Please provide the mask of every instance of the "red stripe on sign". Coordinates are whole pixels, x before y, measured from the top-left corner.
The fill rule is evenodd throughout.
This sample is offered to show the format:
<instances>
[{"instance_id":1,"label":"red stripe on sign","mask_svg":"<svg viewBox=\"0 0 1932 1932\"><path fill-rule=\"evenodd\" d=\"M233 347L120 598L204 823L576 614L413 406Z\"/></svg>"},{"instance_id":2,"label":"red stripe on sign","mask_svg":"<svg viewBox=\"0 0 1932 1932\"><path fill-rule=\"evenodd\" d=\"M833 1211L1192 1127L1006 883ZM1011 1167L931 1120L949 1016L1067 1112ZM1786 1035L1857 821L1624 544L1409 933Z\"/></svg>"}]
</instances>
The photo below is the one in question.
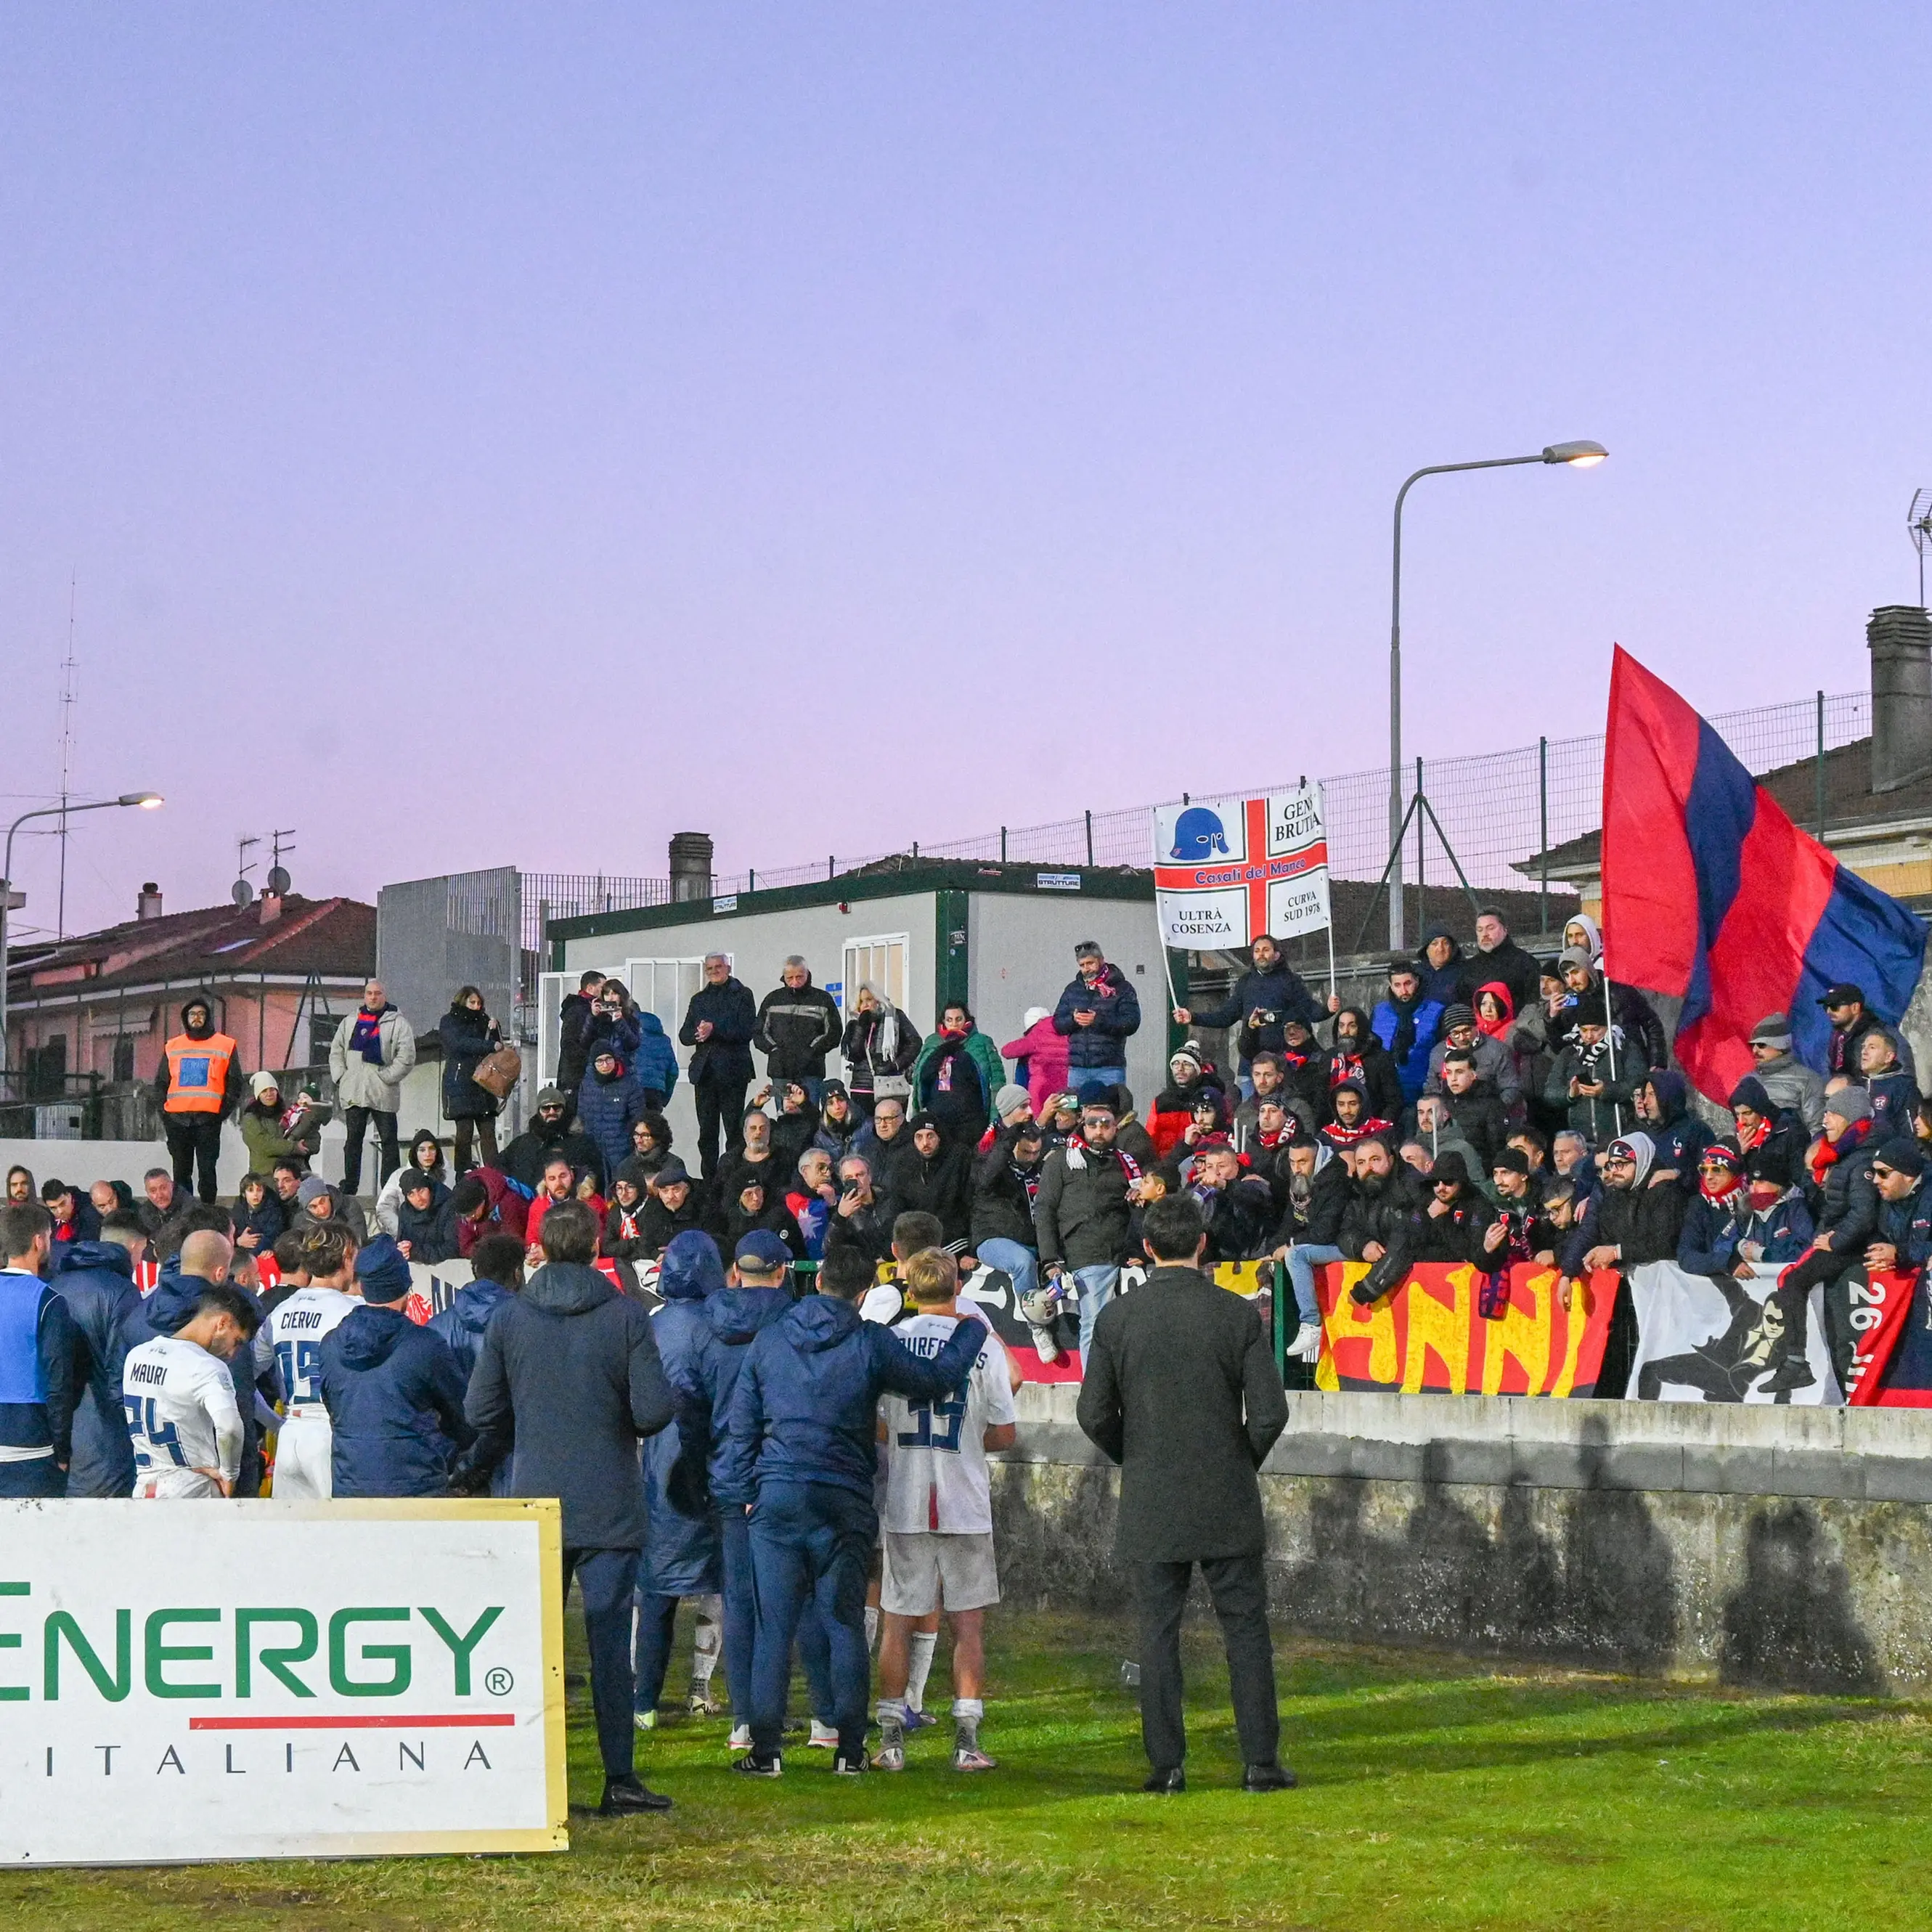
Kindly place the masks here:
<instances>
[{"instance_id":1,"label":"red stripe on sign","mask_svg":"<svg viewBox=\"0 0 1932 1932\"><path fill-rule=\"evenodd\" d=\"M190 1718L190 1730L229 1731L397 1728L410 1729L510 1726L518 1720L514 1713L499 1713L415 1715L387 1713L361 1715L268 1717Z\"/></svg>"}]
</instances>

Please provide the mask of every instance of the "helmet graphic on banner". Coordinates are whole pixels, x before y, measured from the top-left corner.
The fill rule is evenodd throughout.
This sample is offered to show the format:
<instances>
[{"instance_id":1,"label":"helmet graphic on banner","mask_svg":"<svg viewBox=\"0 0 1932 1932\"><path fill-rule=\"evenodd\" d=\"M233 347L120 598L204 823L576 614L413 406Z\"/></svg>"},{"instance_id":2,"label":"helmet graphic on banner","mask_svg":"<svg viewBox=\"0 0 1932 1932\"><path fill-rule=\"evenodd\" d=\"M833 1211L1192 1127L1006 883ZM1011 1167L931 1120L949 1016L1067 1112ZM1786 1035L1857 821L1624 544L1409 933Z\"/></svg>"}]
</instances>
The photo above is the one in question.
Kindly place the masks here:
<instances>
[{"instance_id":1,"label":"helmet graphic on banner","mask_svg":"<svg viewBox=\"0 0 1932 1932\"><path fill-rule=\"evenodd\" d=\"M1205 808L1192 807L1183 812L1174 824L1175 842L1170 856L1177 862L1205 861L1216 853L1224 855L1229 850L1222 820L1215 812Z\"/></svg>"}]
</instances>

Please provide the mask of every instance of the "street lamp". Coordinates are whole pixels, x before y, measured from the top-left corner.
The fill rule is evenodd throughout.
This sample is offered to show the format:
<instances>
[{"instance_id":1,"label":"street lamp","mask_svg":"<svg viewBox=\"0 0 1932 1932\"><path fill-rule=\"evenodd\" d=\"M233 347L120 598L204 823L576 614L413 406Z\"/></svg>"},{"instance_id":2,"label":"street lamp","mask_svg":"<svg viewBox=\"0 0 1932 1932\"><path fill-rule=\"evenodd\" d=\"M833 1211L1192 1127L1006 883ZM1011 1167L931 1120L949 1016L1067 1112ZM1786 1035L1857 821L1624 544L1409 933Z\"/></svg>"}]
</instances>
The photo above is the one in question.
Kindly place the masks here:
<instances>
[{"instance_id":1,"label":"street lamp","mask_svg":"<svg viewBox=\"0 0 1932 1932\"><path fill-rule=\"evenodd\" d=\"M1390 790L1389 944L1391 954L1401 954L1406 945L1401 836L1404 818L1401 717L1400 609L1402 515L1406 497L1415 482L1431 475L1534 464L1588 468L1603 462L1608 452L1601 444L1586 440L1550 445L1537 454L1431 466L1418 470L1406 479L1394 500L1392 610L1390 664Z\"/></svg>"},{"instance_id":2,"label":"street lamp","mask_svg":"<svg viewBox=\"0 0 1932 1932\"><path fill-rule=\"evenodd\" d=\"M11 859L14 836L22 824L38 818L62 817L89 810L122 808L157 808L165 802L161 794L151 790L128 793L112 799L75 804L72 802L28 811L20 815L8 829L4 849L4 871L0 872L0 1076L10 1069L8 1005L10 932L8 916L13 891Z\"/></svg>"}]
</instances>

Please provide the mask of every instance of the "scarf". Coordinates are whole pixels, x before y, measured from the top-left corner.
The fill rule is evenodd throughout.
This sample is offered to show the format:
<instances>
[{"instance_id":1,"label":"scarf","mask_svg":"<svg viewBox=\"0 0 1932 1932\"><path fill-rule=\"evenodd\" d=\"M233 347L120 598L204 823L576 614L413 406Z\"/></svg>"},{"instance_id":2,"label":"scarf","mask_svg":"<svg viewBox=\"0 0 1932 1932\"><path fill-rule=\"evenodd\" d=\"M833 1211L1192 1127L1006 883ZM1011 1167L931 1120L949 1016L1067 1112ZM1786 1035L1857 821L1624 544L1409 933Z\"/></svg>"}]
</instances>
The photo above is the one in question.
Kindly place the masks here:
<instances>
[{"instance_id":1,"label":"scarf","mask_svg":"<svg viewBox=\"0 0 1932 1932\"><path fill-rule=\"evenodd\" d=\"M1772 1131L1771 1121L1766 1118L1760 1115L1754 1128L1748 1134L1740 1131L1737 1136L1741 1151L1745 1153L1754 1151L1764 1143Z\"/></svg>"},{"instance_id":2,"label":"scarf","mask_svg":"<svg viewBox=\"0 0 1932 1932\"><path fill-rule=\"evenodd\" d=\"M1104 1150L1090 1148L1082 1135L1077 1134L1069 1140L1064 1150L1066 1166L1071 1170L1085 1171L1088 1155L1109 1155L1118 1159L1130 1186L1141 1178L1141 1168L1133 1158L1117 1143Z\"/></svg>"},{"instance_id":3,"label":"scarf","mask_svg":"<svg viewBox=\"0 0 1932 1932\"><path fill-rule=\"evenodd\" d=\"M1700 1196L1716 1207L1734 1207L1743 1183L1742 1174L1736 1170L1726 1169L1724 1182L1714 1186L1700 1170L1699 1189Z\"/></svg>"},{"instance_id":4,"label":"scarf","mask_svg":"<svg viewBox=\"0 0 1932 1932\"><path fill-rule=\"evenodd\" d=\"M1362 1085L1366 1093L1362 1056L1359 1052L1351 1053L1343 1044L1338 1044L1330 1055L1328 1079L1331 1089L1348 1081L1353 1081Z\"/></svg>"},{"instance_id":5,"label":"scarf","mask_svg":"<svg viewBox=\"0 0 1932 1932\"><path fill-rule=\"evenodd\" d=\"M1392 1124L1378 1118L1362 1119L1353 1127L1345 1126L1338 1120L1321 1130L1321 1137L1333 1148L1346 1148L1365 1138L1392 1133Z\"/></svg>"},{"instance_id":6,"label":"scarf","mask_svg":"<svg viewBox=\"0 0 1932 1932\"><path fill-rule=\"evenodd\" d=\"M1414 999L1407 1001L1399 1000L1391 994L1385 1002L1396 1018L1396 1024L1387 1048L1397 1061L1405 1061L1414 1051L1416 1045L1415 1015L1424 1001L1424 996L1419 992Z\"/></svg>"},{"instance_id":7,"label":"scarf","mask_svg":"<svg viewBox=\"0 0 1932 1932\"><path fill-rule=\"evenodd\" d=\"M896 1009L888 1004L882 1006L877 1015L867 1049L868 1058L876 1072L882 1065L889 1072L896 1064L899 1050L899 1016Z\"/></svg>"},{"instance_id":8,"label":"scarf","mask_svg":"<svg viewBox=\"0 0 1932 1932\"><path fill-rule=\"evenodd\" d=\"M1826 1171L1848 1154L1854 1152L1869 1137L1875 1124L1870 1118L1848 1124L1836 1143L1820 1138L1809 1162L1814 1184L1822 1186Z\"/></svg>"},{"instance_id":9,"label":"scarf","mask_svg":"<svg viewBox=\"0 0 1932 1932\"><path fill-rule=\"evenodd\" d=\"M380 1029L382 1014L394 1009L387 1005L380 1012L372 1014L364 1010L358 1010L350 1044L351 1050L358 1053L367 1063L380 1066L382 1063L383 1055Z\"/></svg>"}]
</instances>

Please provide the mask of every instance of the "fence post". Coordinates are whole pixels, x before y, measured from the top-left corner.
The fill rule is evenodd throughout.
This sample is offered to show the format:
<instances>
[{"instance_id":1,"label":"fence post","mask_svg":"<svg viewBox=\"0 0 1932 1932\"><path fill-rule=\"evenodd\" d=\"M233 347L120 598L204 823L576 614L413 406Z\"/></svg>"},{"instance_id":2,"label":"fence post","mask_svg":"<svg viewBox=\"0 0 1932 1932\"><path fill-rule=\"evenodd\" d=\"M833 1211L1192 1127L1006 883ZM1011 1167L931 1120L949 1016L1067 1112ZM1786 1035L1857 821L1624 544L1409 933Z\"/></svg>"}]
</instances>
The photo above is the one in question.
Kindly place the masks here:
<instances>
[{"instance_id":1,"label":"fence post","mask_svg":"<svg viewBox=\"0 0 1932 1932\"><path fill-rule=\"evenodd\" d=\"M836 855L830 855L828 858L828 881L836 875Z\"/></svg>"},{"instance_id":2,"label":"fence post","mask_svg":"<svg viewBox=\"0 0 1932 1932\"><path fill-rule=\"evenodd\" d=\"M1426 894L1425 877L1426 856L1426 829L1421 810L1414 813L1417 843L1416 881L1418 898L1416 931L1419 933L1426 929ZM1415 796L1418 800L1424 796L1424 760L1419 756L1415 761Z\"/></svg>"},{"instance_id":3,"label":"fence post","mask_svg":"<svg viewBox=\"0 0 1932 1932\"><path fill-rule=\"evenodd\" d=\"M919 850L917 841L914 841L911 845L910 850L910 856L916 860L919 855Z\"/></svg>"},{"instance_id":4,"label":"fence post","mask_svg":"<svg viewBox=\"0 0 1932 1932\"><path fill-rule=\"evenodd\" d=\"M1093 836L1092 814L1090 809L1085 811L1086 862L1090 868L1094 862Z\"/></svg>"},{"instance_id":5,"label":"fence post","mask_svg":"<svg viewBox=\"0 0 1932 1932\"><path fill-rule=\"evenodd\" d=\"M1817 826L1816 836L1821 843L1824 842L1826 824L1825 757L1826 746L1825 716L1825 692L1821 689L1816 692L1816 813Z\"/></svg>"},{"instance_id":6,"label":"fence post","mask_svg":"<svg viewBox=\"0 0 1932 1932\"><path fill-rule=\"evenodd\" d=\"M1539 834L1540 910L1540 934L1546 937L1549 932L1548 873L1549 830L1546 762L1547 736L1538 737Z\"/></svg>"},{"instance_id":7,"label":"fence post","mask_svg":"<svg viewBox=\"0 0 1932 1932\"><path fill-rule=\"evenodd\" d=\"M755 868L748 869L747 881L747 894L755 891Z\"/></svg>"},{"instance_id":8,"label":"fence post","mask_svg":"<svg viewBox=\"0 0 1932 1932\"><path fill-rule=\"evenodd\" d=\"M1000 829L1000 860L1003 864L1007 862L1007 827L1003 824Z\"/></svg>"}]
</instances>

